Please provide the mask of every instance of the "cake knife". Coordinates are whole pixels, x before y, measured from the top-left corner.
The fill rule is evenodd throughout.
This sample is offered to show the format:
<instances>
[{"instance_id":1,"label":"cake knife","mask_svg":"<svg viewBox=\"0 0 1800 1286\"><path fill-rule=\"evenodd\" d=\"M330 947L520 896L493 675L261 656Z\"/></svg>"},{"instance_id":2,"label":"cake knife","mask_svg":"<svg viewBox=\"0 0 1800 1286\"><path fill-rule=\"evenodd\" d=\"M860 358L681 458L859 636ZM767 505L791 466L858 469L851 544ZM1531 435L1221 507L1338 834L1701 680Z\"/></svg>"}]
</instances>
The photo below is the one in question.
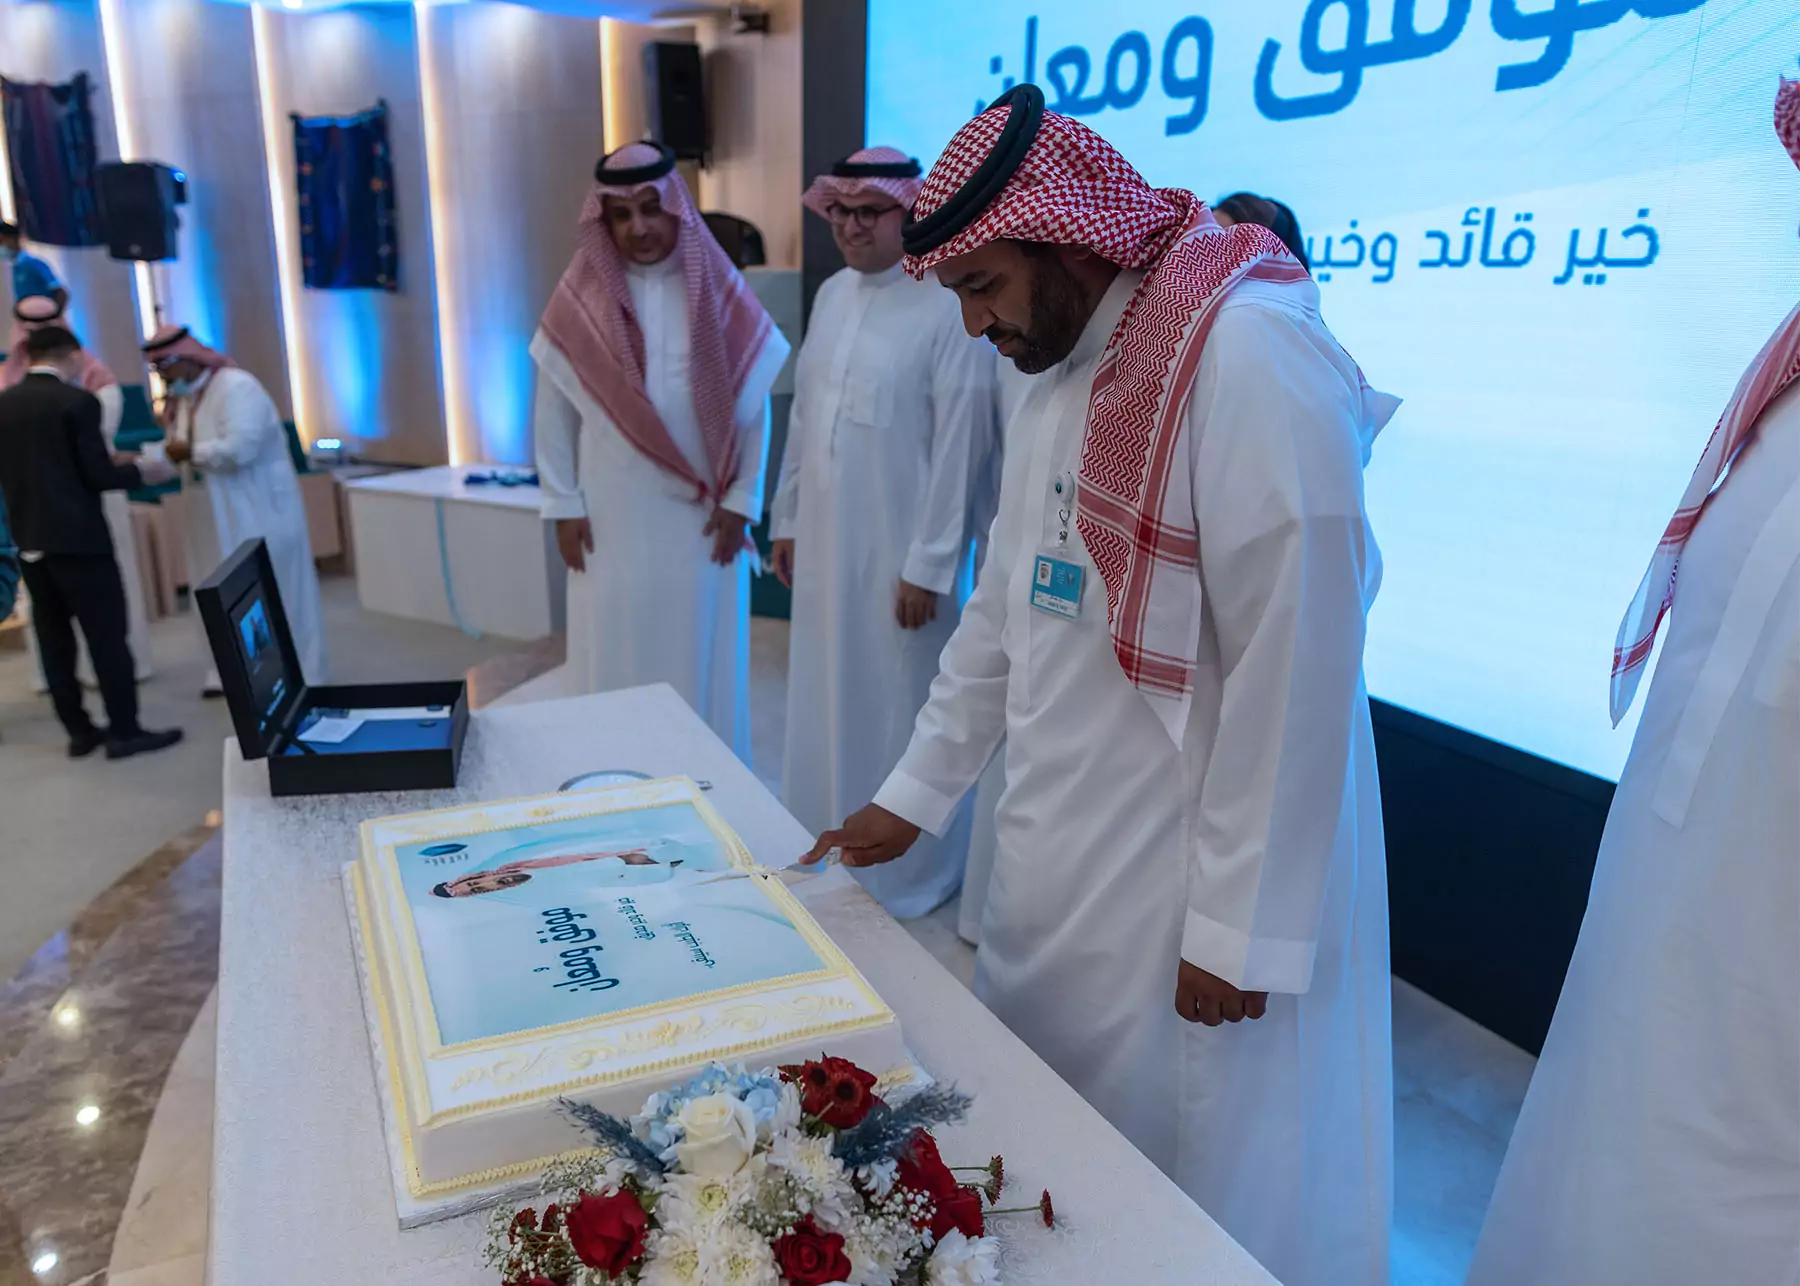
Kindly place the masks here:
<instances>
[{"instance_id":1,"label":"cake knife","mask_svg":"<svg viewBox=\"0 0 1800 1286\"><path fill-rule=\"evenodd\" d=\"M778 877L789 887L803 883L842 863L842 849L833 847L818 864L804 865L799 860L780 868L762 868L757 872L731 872L698 882L694 887L701 887L722 882L748 878L752 875L766 871Z\"/></svg>"}]
</instances>

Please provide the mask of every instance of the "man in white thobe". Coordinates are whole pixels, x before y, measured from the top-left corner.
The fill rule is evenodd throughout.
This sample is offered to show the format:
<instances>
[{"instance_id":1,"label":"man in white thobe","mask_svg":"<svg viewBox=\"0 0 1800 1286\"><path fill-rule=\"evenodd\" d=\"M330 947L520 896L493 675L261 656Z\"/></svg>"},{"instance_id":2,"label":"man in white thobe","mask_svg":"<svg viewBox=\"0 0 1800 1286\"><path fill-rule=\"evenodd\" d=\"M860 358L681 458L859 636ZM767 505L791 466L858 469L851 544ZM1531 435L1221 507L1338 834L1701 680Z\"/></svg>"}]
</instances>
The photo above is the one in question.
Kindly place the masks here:
<instances>
[{"instance_id":1,"label":"man in white thobe","mask_svg":"<svg viewBox=\"0 0 1800 1286\"><path fill-rule=\"evenodd\" d=\"M1612 702L1615 722L1627 711L1665 611L1671 623L1602 841L1580 936L1475 1254L1469 1286L1767 1285L1800 1282L1800 308L1794 309L1745 374L1663 539L1620 633ZM1791 154L1800 166L1800 82L1785 82L1778 117Z\"/></svg>"},{"instance_id":2,"label":"man in white thobe","mask_svg":"<svg viewBox=\"0 0 1800 1286\"><path fill-rule=\"evenodd\" d=\"M224 558L247 540L261 538L266 543L304 679L310 686L325 682L328 666L319 586L303 499L279 410L260 382L224 355L199 343L185 327L165 326L143 345L147 359L167 383L173 417L166 449L171 462L188 464L202 476L198 491L204 497L216 535L217 557ZM190 510L189 549L214 547L191 524L206 516ZM189 572L196 583L212 573L213 567L194 565ZM209 670L207 691L217 691L217 672Z\"/></svg>"},{"instance_id":3,"label":"man in white thobe","mask_svg":"<svg viewBox=\"0 0 1800 1286\"><path fill-rule=\"evenodd\" d=\"M530 349L539 369L535 414L536 453L546 519L554 521L559 549L569 570L567 690L584 693L668 681L745 762L749 762L747 530L762 513L769 393L789 346L707 229L665 147L639 142L604 157L581 216L577 252L547 307Z\"/></svg>"},{"instance_id":4,"label":"man in white thobe","mask_svg":"<svg viewBox=\"0 0 1800 1286\"><path fill-rule=\"evenodd\" d=\"M961 609L957 591L970 563L972 502L994 440L991 349L963 332L954 297L901 271L901 220L920 187L918 163L894 149L877 147L854 153L815 180L804 197L807 207L828 220L848 266L822 284L797 361L795 399L773 511L774 567L794 589L782 800L802 823L817 833L871 797L903 753ZM968 835L968 810L962 808L941 839L921 840L908 863L857 870L857 877L891 914L903 918L925 915L957 893Z\"/></svg>"},{"instance_id":5,"label":"man in white thobe","mask_svg":"<svg viewBox=\"0 0 1800 1286\"><path fill-rule=\"evenodd\" d=\"M963 127L934 168L906 226L907 266L957 291L970 333L985 333L1024 371L1040 371L1016 417L990 553L906 754L870 806L819 839L811 861L837 847L848 865L891 860L949 816L1005 735L1007 782L995 819L999 843L975 975L981 999L1287 1286L1385 1286L1391 1194L1391 1083L1385 873L1371 721L1361 673L1365 619L1380 567L1363 506L1362 465L1395 402L1372 392L1320 320L1312 280L1266 228L1221 228L1191 193L1151 188L1107 143L1024 85Z\"/></svg>"}]
</instances>

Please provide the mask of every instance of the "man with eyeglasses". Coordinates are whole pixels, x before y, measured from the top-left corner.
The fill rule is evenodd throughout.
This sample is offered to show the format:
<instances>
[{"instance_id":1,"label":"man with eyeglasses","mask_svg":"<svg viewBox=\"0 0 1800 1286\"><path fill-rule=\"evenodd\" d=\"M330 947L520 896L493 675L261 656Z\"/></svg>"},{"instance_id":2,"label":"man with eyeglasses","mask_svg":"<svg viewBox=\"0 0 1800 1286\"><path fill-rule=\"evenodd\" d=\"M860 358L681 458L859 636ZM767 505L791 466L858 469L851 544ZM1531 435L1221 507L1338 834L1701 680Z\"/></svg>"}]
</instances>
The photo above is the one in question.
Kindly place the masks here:
<instances>
[{"instance_id":1,"label":"man with eyeglasses","mask_svg":"<svg viewBox=\"0 0 1800 1286\"><path fill-rule=\"evenodd\" d=\"M939 654L961 615L957 587L969 565L974 495L996 441L993 356L985 343L964 333L952 295L901 271L901 225L921 183L919 162L890 147L859 150L816 179L803 197L805 207L828 220L847 266L821 286L796 368L796 390L772 520L776 571L794 589L787 733L783 779L784 803L814 833L832 825L870 796L900 759L937 670ZM854 873L893 915L924 916L954 895L961 883L968 836L967 809L914 862L861 869Z\"/></svg>"}]
</instances>

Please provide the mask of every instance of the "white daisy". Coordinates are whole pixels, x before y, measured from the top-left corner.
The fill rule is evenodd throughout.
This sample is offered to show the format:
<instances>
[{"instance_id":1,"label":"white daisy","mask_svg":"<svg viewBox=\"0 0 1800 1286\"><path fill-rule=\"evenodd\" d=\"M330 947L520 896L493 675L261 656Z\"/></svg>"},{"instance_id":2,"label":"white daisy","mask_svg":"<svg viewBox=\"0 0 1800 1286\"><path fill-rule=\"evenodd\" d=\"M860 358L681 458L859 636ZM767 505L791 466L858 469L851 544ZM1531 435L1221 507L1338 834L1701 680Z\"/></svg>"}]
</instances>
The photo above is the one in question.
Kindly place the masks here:
<instances>
[{"instance_id":1,"label":"white daisy","mask_svg":"<svg viewBox=\"0 0 1800 1286\"><path fill-rule=\"evenodd\" d=\"M699 1241L689 1230L662 1228L650 1234L646 1248L647 1254L641 1278L642 1286L705 1286L708 1280Z\"/></svg>"},{"instance_id":2,"label":"white daisy","mask_svg":"<svg viewBox=\"0 0 1800 1286\"><path fill-rule=\"evenodd\" d=\"M822 1227L835 1230L847 1222L861 1203L851 1183L849 1173L832 1151L832 1140L793 1132L777 1136L767 1156L769 1165L787 1172L796 1183L796 1198L803 1214L813 1214Z\"/></svg>"},{"instance_id":3,"label":"white daisy","mask_svg":"<svg viewBox=\"0 0 1800 1286\"><path fill-rule=\"evenodd\" d=\"M735 1221L728 1221L713 1227L701 1249L701 1259L709 1286L779 1286L780 1277L769 1244L759 1236Z\"/></svg>"}]
</instances>

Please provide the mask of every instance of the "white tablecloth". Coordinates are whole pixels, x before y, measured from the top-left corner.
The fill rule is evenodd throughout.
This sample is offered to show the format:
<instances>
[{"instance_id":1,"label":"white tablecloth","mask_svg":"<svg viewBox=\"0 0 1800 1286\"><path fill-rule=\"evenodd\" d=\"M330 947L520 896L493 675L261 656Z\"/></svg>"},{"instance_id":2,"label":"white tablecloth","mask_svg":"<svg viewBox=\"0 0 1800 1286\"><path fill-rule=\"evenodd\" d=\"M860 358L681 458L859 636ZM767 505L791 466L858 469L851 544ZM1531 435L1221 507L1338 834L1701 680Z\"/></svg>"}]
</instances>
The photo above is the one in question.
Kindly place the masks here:
<instances>
[{"instance_id":1,"label":"white tablecloth","mask_svg":"<svg viewBox=\"0 0 1800 1286\"><path fill-rule=\"evenodd\" d=\"M210 1270L211 1286L499 1286L480 1264L484 1214L399 1231L338 873L355 855L356 825L365 818L457 803L547 793L580 772L623 767L658 776L685 774L713 784L711 799L764 864L785 865L810 842L800 826L669 688L661 686L477 713L471 723L459 790L426 794L271 800L263 765L241 761L234 742L226 749L223 912ZM944 1152L955 1164L1005 1154L1011 1195L1025 1205L1046 1185L1055 1197L1061 1226L1051 1233L1025 1216L1001 1221L1011 1282L1081 1286L1273 1286L1274 1279L1024 1046L840 871L798 886L813 912L900 1016L910 1047L931 1072L976 1096L970 1121L943 1133Z\"/></svg>"},{"instance_id":2,"label":"white tablecloth","mask_svg":"<svg viewBox=\"0 0 1800 1286\"><path fill-rule=\"evenodd\" d=\"M469 475L492 473L494 466L474 464L393 472L355 479L345 485L359 601L366 610L461 627L477 632L525 640L541 638L563 627L566 576L550 526L540 517L541 495L537 486L469 485Z\"/></svg>"}]
</instances>

